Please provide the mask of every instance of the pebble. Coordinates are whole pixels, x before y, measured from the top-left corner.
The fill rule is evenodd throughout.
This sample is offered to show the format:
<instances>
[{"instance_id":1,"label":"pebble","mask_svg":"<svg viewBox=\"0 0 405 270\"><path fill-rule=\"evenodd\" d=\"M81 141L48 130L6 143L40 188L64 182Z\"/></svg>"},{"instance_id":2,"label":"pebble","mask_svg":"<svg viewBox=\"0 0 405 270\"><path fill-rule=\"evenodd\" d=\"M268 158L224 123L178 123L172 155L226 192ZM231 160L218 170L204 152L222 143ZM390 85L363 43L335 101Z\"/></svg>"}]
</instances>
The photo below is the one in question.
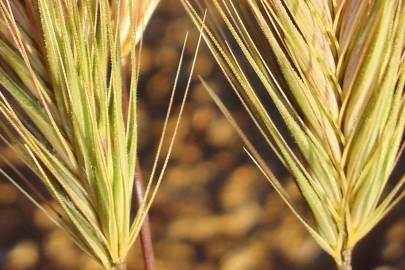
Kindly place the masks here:
<instances>
[{"instance_id":1,"label":"pebble","mask_svg":"<svg viewBox=\"0 0 405 270\"><path fill-rule=\"evenodd\" d=\"M38 246L35 242L31 241L23 241L16 244L8 253L6 259L6 265L12 266L16 268L21 270L33 268L38 262L39 258L39 253Z\"/></svg>"}]
</instances>

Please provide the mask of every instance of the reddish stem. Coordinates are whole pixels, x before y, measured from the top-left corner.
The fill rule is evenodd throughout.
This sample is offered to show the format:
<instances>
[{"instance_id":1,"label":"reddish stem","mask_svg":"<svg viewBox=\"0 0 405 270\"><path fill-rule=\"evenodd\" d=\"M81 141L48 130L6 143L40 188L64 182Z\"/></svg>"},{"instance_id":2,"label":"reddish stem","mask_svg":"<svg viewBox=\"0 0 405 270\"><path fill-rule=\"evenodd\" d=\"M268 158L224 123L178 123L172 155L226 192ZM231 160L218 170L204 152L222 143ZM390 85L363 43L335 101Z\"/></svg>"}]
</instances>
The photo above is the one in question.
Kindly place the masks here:
<instances>
[{"instance_id":1,"label":"reddish stem","mask_svg":"<svg viewBox=\"0 0 405 270\"><path fill-rule=\"evenodd\" d=\"M156 270L155 256L154 253L152 239L148 214L147 214L142 225L140 232L140 242L143 255L144 263L144 270ZM137 159L136 163L135 180L135 197L138 209L144 200L144 190L143 177L141 168L139 160ZM128 85L126 76L122 76L124 77L122 84L123 84L122 98L123 102L123 112L126 123L128 120ZM123 69L125 70L129 67L125 67ZM125 71L124 74L128 74Z\"/></svg>"},{"instance_id":2,"label":"reddish stem","mask_svg":"<svg viewBox=\"0 0 405 270\"><path fill-rule=\"evenodd\" d=\"M142 250L143 253L144 265L145 270L156 270L156 266L154 253L152 240L150 227L149 218L146 214L140 233L140 237ZM136 200L138 204L138 208L144 199L144 189L142 171L140 165L139 160L137 160L136 169L135 184Z\"/></svg>"}]
</instances>

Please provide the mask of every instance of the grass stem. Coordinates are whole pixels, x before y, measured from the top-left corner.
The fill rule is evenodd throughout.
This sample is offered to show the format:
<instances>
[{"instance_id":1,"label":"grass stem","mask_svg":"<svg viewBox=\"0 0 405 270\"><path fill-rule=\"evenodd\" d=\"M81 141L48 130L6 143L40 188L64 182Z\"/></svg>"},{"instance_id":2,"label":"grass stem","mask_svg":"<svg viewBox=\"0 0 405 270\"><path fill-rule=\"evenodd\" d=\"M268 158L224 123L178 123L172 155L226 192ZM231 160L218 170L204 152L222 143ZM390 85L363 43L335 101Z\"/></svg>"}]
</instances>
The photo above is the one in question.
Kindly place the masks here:
<instances>
[{"instance_id":1,"label":"grass stem","mask_svg":"<svg viewBox=\"0 0 405 270\"><path fill-rule=\"evenodd\" d=\"M140 231L140 241L143 257L145 270L156 270L155 256L154 253L150 227L149 217L150 216L146 215ZM142 171L138 158L136 162L135 183L135 199L138 207L141 205L144 199L144 185ZM125 123L128 119L128 80L124 78L122 83L124 91L123 92L123 108L125 119ZM130 67L124 65L124 70L126 70ZM126 268L121 269L117 268L116 270L121 270ZM128 74L127 71L123 74Z\"/></svg>"},{"instance_id":2,"label":"grass stem","mask_svg":"<svg viewBox=\"0 0 405 270\"><path fill-rule=\"evenodd\" d=\"M351 266L352 256L352 250L350 249L343 251L342 256L343 261L341 265L338 265L338 270L352 270L352 264Z\"/></svg>"},{"instance_id":3,"label":"grass stem","mask_svg":"<svg viewBox=\"0 0 405 270\"><path fill-rule=\"evenodd\" d=\"M154 253L152 240L150 227L149 218L147 214L143 223L140 233L140 241L143 255L144 263L144 270L156 270L156 266ZM135 179L135 184L136 200L139 207L144 199L144 191L143 178L141 168L138 160L136 167L137 167Z\"/></svg>"},{"instance_id":4,"label":"grass stem","mask_svg":"<svg viewBox=\"0 0 405 270\"><path fill-rule=\"evenodd\" d=\"M119 263L121 264L117 264L112 267L112 270L125 270L127 269L126 264L127 263Z\"/></svg>"}]
</instances>

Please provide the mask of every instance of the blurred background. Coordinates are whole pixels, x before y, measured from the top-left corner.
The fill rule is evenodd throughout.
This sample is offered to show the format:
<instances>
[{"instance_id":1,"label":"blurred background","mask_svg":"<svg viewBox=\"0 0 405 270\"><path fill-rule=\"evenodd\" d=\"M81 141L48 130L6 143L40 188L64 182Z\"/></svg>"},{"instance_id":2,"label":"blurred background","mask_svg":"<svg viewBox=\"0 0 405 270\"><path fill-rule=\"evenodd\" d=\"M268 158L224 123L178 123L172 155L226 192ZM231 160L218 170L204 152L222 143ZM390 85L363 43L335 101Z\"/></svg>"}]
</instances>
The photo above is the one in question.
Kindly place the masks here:
<instances>
[{"instance_id":1,"label":"blurred background","mask_svg":"<svg viewBox=\"0 0 405 270\"><path fill-rule=\"evenodd\" d=\"M245 154L240 140L197 80L193 82L174 151L164 180L150 214L155 253L159 270L291 270L308 269L317 270L334 269L334 263L316 244ZM140 157L145 177L149 175L173 83L182 45L186 32L189 32L189 42L187 46L185 68L180 80L184 86L198 34L177 0L164 0L160 5L145 33L142 66L142 79L140 87ZM98 269L93 261L81 253L65 234L54 226L43 213L4 179L0 178L0 269L8 270L21 269L36 269L85 270ZM354 270L405 270L405 207L403 202L370 234L360 243L354 254ZM215 64L206 47L202 46L196 66L195 74L201 75L225 99L241 125L249 131L249 122L235 98L223 75ZM295 202L302 205L299 192L293 182L268 151L264 147L265 156L277 175L281 177ZM128 256L128 270L143 270L142 257L138 242ZM11 159L16 159L11 151L2 145L0 150ZM179 98L184 87L179 87Z\"/></svg>"}]
</instances>

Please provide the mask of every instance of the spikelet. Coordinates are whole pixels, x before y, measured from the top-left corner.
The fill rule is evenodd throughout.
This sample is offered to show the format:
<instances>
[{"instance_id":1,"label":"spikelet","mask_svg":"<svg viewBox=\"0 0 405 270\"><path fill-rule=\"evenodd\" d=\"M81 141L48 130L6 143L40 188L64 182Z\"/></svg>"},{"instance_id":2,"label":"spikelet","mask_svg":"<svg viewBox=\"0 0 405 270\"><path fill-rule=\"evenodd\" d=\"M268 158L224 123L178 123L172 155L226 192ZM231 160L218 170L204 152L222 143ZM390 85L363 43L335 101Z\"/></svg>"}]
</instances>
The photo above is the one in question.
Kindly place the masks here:
<instances>
[{"instance_id":1,"label":"spikelet","mask_svg":"<svg viewBox=\"0 0 405 270\"><path fill-rule=\"evenodd\" d=\"M171 152L190 83L190 76L173 135L168 135L167 124L173 109L172 103L177 85L176 78L154 165L146 188L145 199L135 212L132 208L132 201L137 150L137 88L140 63L140 48L136 45L157 2L149 0L150 4L138 6L139 1L77 0L0 0L0 87L0 138L14 150L19 158L36 174L58 206L47 211L42 204L47 202L47 195L36 189L34 184L21 173L0 152L0 157L5 160L21 179L15 179L0 168L1 173L13 183L52 219L56 224L67 232L81 249L94 258L106 269L124 269L127 252L135 241L161 181ZM130 81L128 89L123 89L122 47L129 47ZM113 23L122 20L121 12L113 11L126 11L122 24ZM162 145L168 145L168 149L161 158ZM123 93L129 89L128 100L123 99ZM181 58L177 75L181 73ZM123 106L128 108L128 115L124 111ZM190 72L194 67L195 59Z\"/></svg>"},{"instance_id":2,"label":"spikelet","mask_svg":"<svg viewBox=\"0 0 405 270\"><path fill-rule=\"evenodd\" d=\"M221 30L215 19L206 21L205 40L246 110L272 150L293 176L313 215L313 223L299 212L289 199L288 195L249 139L240 128L222 102L206 84L207 89L244 140L248 153L292 210L313 236L320 246L332 256L341 269L350 269L351 250L404 196L403 186L405 175L391 185L389 180L402 152L405 117L404 93L405 71L405 1L400 0L338 1L314 0L248 0L244 1L230 0L195 1L181 0L197 26L202 23L196 8L204 8L203 1L209 11L218 15L226 27ZM283 123L276 122L266 106L270 99L279 113ZM263 95L254 85L252 81L259 81L265 90ZM287 128L289 135L284 135L283 130Z\"/></svg>"}]
</instances>

